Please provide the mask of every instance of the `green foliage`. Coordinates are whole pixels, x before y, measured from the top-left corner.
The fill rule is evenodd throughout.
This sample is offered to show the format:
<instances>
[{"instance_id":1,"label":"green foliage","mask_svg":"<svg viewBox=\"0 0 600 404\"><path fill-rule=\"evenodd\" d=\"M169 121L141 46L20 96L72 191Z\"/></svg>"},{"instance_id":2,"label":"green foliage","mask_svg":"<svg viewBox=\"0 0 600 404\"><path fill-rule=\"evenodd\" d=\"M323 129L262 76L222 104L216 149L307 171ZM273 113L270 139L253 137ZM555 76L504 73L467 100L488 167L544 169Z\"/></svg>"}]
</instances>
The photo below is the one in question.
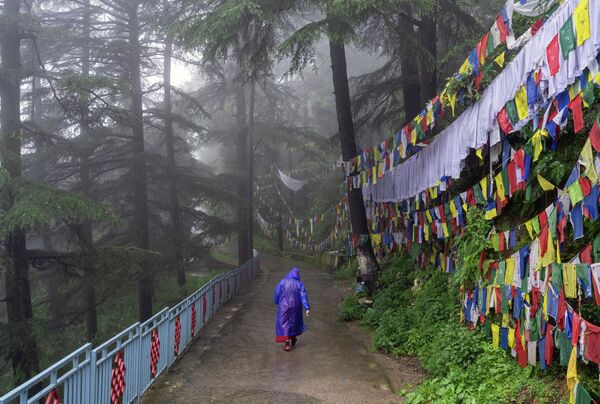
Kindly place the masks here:
<instances>
[{"instance_id":1,"label":"green foliage","mask_svg":"<svg viewBox=\"0 0 600 404\"><path fill-rule=\"evenodd\" d=\"M70 224L85 222L104 222L117 225L121 220L108 208L76 193L66 192L37 183L21 179L14 179L12 183L14 194L12 206L6 211L0 214L0 237L18 228L27 230L60 221Z\"/></svg>"},{"instance_id":2,"label":"green foliage","mask_svg":"<svg viewBox=\"0 0 600 404\"><path fill-rule=\"evenodd\" d=\"M484 218L483 212L479 209L470 209L467 213L467 225L463 234L458 239L456 243L457 253L459 260L458 270L454 277L454 284L457 286L463 286L472 289L475 285L479 276L479 262L482 251L489 247L488 235L491 229L491 223Z\"/></svg>"},{"instance_id":3,"label":"green foliage","mask_svg":"<svg viewBox=\"0 0 600 404\"><path fill-rule=\"evenodd\" d=\"M355 293L348 293L342 301L339 308L339 316L341 320L346 321L354 321L359 320L363 318L366 310L365 306L361 305L358 299L358 295Z\"/></svg>"},{"instance_id":4,"label":"green foliage","mask_svg":"<svg viewBox=\"0 0 600 404\"><path fill-rule=\"evenodd\" d=\"M472 357L470 362L459 364L454 363L457 358L449 357L445 371L419 385L415 391L409 393L402 392L408 403L469 403L498 402L556 402L560 400L559 392L553 384L532 373L531 368L519 368L513 359L509 357L502 351L494 350L490 344L477 341L477 337L473 336L462 341L465 344L479 344L480 354ZM447 342L452 341L446 337Z\"/></svg>"},{"instance_id":5,"label":"green foliage","mask_svg":"<svg viewBox=\"0 0 600 404\"><path fill-rule=\"evenodd\" d=\"M379 280L379 290L375 293L373 307L365 310L358 302L357 296L353 293L344 299L340 310L342 319L357 320L372 331L373 348L397 355L416 355L430 377L419 385L413 392L401 391L408 403L466 403L499 402L556 402L560 400L560 390L555 385L556 377L549 372L544 374L533 372L531 368L522 369L503 350L495 350L480 329L472 332L458 323L459 296L450 275L439 271L413 271L413 261L409 255L403 255L384 265Z\"/></svg>"},{"instance_id":6,"label":"green foliage","mask_svg":"<svg viewBox=\"0 0 600 404\"><path fill-rule=\"evenodd\" d=\"M356 276L357 272L357 263L353 260L349 260L340 268L335 271L333 275L336 280L354 280Z\"/></svg>"},{"instance_id":7,"label":"green foliage","mask_svg":"<svg viewBox=\"0 0 600 404\"><path fill-rule=\"evenodd\" d=\"M448 322L439 327L432 328L433 332L429 336L419 347L415 347L418 355L424 367L432 377L440 377L446 375L448 370L448 363L457 368L464 370L472 363L473 359L483 352L484 340L480 333L473 333L457 322Z\"/></svg>"}]
</instances>

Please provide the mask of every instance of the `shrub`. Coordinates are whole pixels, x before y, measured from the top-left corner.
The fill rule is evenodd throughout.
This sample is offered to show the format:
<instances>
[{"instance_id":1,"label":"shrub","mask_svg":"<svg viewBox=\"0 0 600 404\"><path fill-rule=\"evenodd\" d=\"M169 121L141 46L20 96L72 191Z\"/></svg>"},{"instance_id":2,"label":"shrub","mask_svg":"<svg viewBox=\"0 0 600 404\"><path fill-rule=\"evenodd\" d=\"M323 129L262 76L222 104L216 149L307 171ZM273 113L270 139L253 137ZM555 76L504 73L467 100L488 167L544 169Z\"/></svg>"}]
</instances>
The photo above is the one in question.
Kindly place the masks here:
<instances>
[{"instance_id":1,"label":"shrub","mask_svg":"<svg viewBox=\"0 0 600 404\"><path fill-rule=\"evenodd\" d=\"M343 321L354 321L361 320L364 316L366 311L366 307L360 304L356 293L351 292L343 299L339 307L339 318Z\"/></svg>"}]
</instances>

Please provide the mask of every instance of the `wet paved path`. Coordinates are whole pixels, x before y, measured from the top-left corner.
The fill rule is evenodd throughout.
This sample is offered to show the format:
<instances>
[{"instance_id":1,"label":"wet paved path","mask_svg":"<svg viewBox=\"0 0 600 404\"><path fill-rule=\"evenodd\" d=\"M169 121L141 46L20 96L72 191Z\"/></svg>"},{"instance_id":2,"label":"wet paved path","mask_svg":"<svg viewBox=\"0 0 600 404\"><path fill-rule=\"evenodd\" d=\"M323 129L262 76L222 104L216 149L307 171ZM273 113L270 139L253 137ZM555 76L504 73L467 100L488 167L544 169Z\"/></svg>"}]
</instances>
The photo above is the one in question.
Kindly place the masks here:
<instances>
[{"instance_id":1,"label":"wet paved path","mask_svg":"<svg viewBox=\"0 0 600 404\"><path fill-rule=\"evenodd\" d=\"M261 274L243 292L222 308L200 333L199 337L182 358L157 385L144 396L144 403L372 403L397 402L391 390L387 375L360 341L352 336L348 327L337 321L336 313L339 297L332 293L335 284L330 275L321 270L313 269L298 262L302 279L306 286L311 304L311 314L306 321L310 331L300 337L296 348L291 352L284 352L281 345L274 342L274 321L276 308L272 300L274 286L290 269L293 262L282 258L262 255L261 260Z\"/></svg>"}]
</instances>

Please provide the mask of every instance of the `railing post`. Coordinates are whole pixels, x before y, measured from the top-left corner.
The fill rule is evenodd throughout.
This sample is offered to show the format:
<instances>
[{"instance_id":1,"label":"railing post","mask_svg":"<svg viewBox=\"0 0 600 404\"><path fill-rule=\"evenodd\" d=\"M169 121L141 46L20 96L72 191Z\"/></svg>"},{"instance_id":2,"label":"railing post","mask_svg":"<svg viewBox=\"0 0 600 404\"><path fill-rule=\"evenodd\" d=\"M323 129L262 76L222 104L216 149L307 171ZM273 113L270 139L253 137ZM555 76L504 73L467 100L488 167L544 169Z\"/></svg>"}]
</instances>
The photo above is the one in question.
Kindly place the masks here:
<instances>
[{"instance_id":1,"label":"railing post","mask_svg":"<svg viewBox=\"0 0 600 404\"><path fill-rule=\"evenodd\" d=\"M97 357L96 353L92 347L90 347L90 380L89 399L88 403L94 404L96 403L97 381L96 373L97 363Z\"/></svg>"}]
</instances>

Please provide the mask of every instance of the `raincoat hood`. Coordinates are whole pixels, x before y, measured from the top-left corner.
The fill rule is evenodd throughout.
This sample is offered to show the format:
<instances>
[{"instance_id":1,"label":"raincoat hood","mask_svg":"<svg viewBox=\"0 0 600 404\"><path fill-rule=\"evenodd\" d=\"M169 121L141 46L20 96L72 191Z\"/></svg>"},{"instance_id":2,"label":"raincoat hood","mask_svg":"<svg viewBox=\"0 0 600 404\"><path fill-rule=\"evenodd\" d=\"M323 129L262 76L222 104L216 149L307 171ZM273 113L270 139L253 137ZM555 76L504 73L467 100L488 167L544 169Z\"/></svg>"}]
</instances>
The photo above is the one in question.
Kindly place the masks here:
<instances>
[{"instance_id":1,"label":"raincoat hood","mask_svg":"<svg viewBox=\"0 0 600 404\"><path fill-rule=\"evenodd\" d=\"M300 276L298 268L294 267L293 267L289 273L287 274L285 278L288 279L293 279L300 280Z\"/></svg>"}]
</instances>

